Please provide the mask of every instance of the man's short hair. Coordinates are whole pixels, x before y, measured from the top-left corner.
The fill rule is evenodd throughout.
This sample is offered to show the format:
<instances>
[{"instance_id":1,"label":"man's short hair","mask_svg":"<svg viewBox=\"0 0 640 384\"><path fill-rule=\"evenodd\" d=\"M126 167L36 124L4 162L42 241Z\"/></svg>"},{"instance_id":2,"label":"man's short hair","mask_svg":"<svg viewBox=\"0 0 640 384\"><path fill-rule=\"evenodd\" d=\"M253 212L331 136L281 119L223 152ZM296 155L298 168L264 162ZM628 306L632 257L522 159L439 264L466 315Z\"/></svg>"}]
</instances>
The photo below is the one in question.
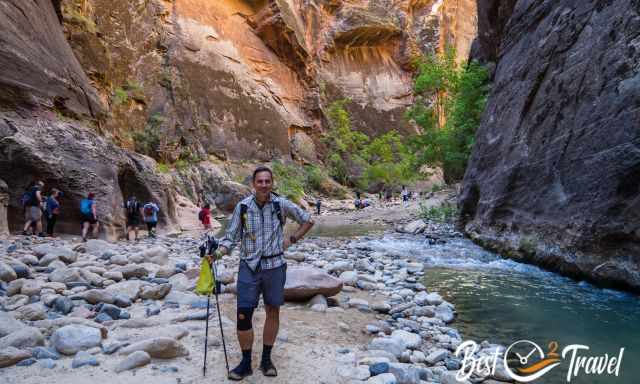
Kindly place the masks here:
<instances>
[{"instance_id":1,"label":"man's short hair","mask_svg":"<svg viewBox=\"0 0 640 384\"><path fill-rule=\"evenodd\" d=\"M265 166L259 166L253 171L252 181L255 181L257 174L261 172L267 172L270 174L272 181L273 179L273 174L270 168L269 168Z\"/></svg>"}]
</instances>

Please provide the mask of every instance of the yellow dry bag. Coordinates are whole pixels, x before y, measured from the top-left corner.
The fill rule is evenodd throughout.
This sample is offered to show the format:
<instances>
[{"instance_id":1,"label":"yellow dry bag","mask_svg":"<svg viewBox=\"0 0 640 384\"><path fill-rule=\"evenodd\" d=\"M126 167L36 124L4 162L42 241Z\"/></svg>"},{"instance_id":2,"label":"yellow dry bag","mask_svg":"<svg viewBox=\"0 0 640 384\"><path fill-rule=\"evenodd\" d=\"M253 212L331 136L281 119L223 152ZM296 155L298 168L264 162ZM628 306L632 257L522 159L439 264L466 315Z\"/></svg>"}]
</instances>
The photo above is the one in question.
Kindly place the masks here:
<instances>
[{"instance_id":1,"label":"yellow dry bag","mask_svg":"<svg viewBox=\"0 0 640 384\"><path fill-rule=\"evenodd\" d=\"M215 279L213 275L211 267L207 259L203 257L201 263L200 274L198 280L196 284L195 292L202 295L208 295L213 293L215 285Z\"/></svg>"}]
</instances>

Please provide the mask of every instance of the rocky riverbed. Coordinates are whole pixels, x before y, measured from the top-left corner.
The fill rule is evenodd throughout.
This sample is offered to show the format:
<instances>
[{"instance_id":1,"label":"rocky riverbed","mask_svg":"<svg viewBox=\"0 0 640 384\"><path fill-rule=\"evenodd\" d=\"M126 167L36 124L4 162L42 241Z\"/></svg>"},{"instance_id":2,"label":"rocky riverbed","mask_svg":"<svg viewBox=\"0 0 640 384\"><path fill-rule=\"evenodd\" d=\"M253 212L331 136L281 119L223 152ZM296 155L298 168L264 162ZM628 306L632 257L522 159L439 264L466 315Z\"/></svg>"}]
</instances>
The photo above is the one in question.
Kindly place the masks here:
<instances>
[{"instance_id":1,"label":"rocky riverbed","mask_svg":"<svg viewBox=\"0 0 640 384\"><path fill-rule=\"evenodd\" d=\"M202 377L207 299L193 293L198 273L198 234L189 233L143 240L137 243L110 243L100 240L79 243L71 239L12 238L2 243L0 269L0 364L2 376L9 383L40 382L44 377L49 383L79 382L91 377L114 382L140 382L150 379L162 382L203 382L212 378L225 382L224 358L214 299L210 317L207 380ZM432 382L453 383L461 362L452 353L463 340L455 327L456 307L423 285L424 265L395 252L382 252L362 245L369 236L345 238L312 237L288 250L287 301L282 310L281 329L274 353L274 361L279 370L279 378L269 380L257 372L246 382L373 383L417 383ZM343 222L375 220L386 210L397 230L415 233L401 236L429 236L436 240L459 235L449 227L409 220L417 212L414 202L410 208L400 211L397 206L373 208L341 215ZM219 298L226 343L232 365L238 362L239 352L235 338L235 282L238 257L234 253L217 263L224 291ZM254 359L259 357L264 310L259 307L254 320L256 335ZM474 382L508 379L500 366L493 377L473 377ZM479 355L488 355L503 347L483 342ZM319 223L335 220L335 214L318 218Z\"/></svg>"}]
</instances>

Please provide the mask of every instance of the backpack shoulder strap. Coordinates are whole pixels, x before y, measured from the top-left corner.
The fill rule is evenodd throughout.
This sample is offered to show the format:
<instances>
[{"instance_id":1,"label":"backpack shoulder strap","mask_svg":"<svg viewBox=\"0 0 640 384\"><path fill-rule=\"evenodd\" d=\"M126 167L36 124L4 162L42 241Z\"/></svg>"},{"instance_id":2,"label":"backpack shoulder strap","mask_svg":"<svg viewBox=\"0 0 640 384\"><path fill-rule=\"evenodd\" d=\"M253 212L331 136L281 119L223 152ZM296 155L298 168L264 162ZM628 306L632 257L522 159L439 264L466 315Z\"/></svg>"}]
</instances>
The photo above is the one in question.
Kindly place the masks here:
<instances>
[{"instance_id":1,"label":"backpack shoulder strap","mask_svg":"<svg viewBox=\"0 0 640 384\"><path fill-rule=\"evenodd\" d=\"M248 209L248 208L247 204L243 203L240 203L240 211L241 229L243 233L246 226L246 216Z\"/></svg>"},{"instance_id":2,"label":"backpack shoulder strap","mask_svg":"<svg viewBox=\"0 0 640 384\"><path fill-rule=\"evenodd\" d=\"M280 203L280 201L273 201L273 206L281 226L285 226L283 225L285 224Z\"/></svg>"}]
</instances>

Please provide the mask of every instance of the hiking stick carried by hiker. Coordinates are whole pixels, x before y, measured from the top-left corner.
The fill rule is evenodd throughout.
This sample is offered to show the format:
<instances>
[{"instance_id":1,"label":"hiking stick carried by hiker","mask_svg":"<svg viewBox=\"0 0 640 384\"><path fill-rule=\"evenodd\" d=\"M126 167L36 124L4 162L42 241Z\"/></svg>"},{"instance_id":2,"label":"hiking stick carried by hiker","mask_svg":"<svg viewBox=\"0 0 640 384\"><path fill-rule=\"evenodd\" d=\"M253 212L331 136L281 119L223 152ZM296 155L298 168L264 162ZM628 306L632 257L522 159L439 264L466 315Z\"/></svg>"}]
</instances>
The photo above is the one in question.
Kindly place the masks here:
<instances>
[{"instance_id":1,"label":"hiking stick carried by hiker","mask_svg":"<svg viewBox=\"0 0 640 384\"><path fill-rule=\"evenodd\" d=\"M221 319L221 315L218 297L218 292L219 294L221 288L221 284L219 280L218 280L216 264L216 260L214 258L213 265L213 273L215 277L215 292L216 306L217 310L222 341L225 358L225 362L227 371L227 377L229 374L229 368L228 359L225 340L223 331L223 327Z\"/></svg>"},{"instance_id":2,"label":"hiking stick carried by hiker","mask_svg":"<svg viewBox=\"0 0 640 384\"><path fill-rule=\"evenodd\" d=\"M203 376L206 376L206 369L208 345L208 324L210 312L210 299L211 291L213 291L216 299L216 304L225 357L227 372L229 372L228 360L223 330L219 305L218 294L221 289L221 285L217 278L217 270L215 260L209 262L210 258L218 248L218 243L213 236L206 234L204 244L200 246L200 255L202 259L201 268L201 274L196 286L196 292L203 294L207 294L207 309L206 320L205 343L204 359L203 366ZM204 258L206 254L208 257Z\"/></svg>"}]
</instances>

